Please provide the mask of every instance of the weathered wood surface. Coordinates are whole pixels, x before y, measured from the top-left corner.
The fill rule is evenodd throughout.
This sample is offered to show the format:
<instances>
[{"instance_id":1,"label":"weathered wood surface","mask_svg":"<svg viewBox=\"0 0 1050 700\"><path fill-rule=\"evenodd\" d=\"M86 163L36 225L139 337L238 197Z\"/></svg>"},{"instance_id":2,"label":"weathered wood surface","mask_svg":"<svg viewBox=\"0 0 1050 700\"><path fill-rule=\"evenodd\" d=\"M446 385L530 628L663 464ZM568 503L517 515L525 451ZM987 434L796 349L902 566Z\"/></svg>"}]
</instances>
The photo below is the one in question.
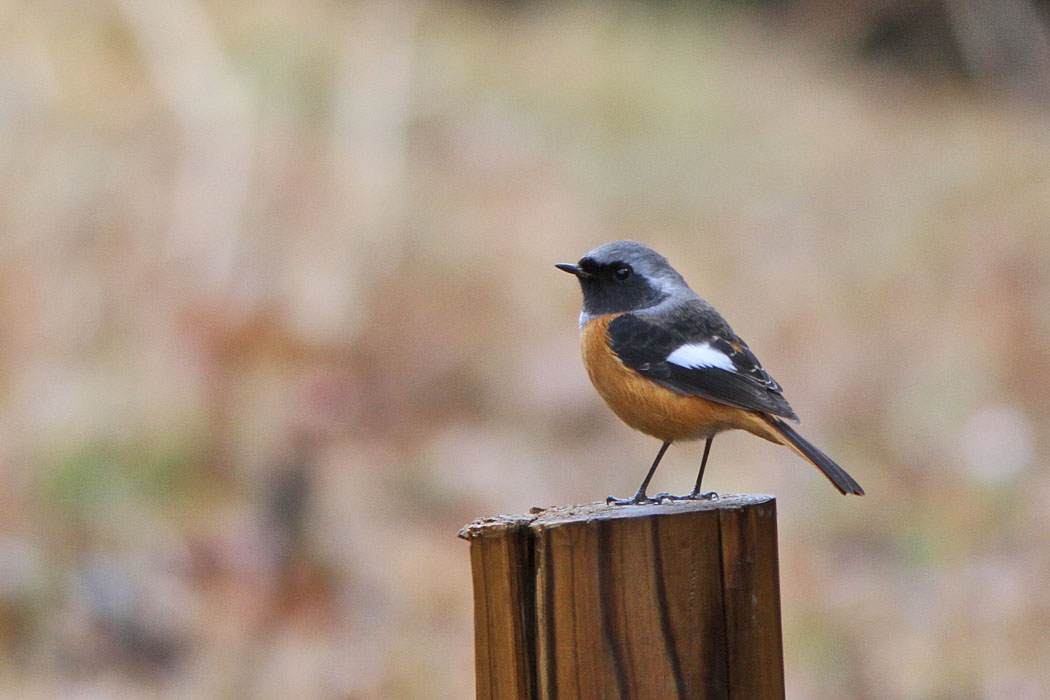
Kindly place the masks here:
<instances>
[{"instance_id":1,"label":"weathered wood surface","mask_svg":"<svg viewBox=\"0 0 1050 700\"><path fill-rule=\"evenodd\" d=\"M470 541L475 600L476 691L478 700L570 700L574 699L665 700L778 700L784 697L775 504L770 496L723 496L715 501L689 501L647 506L611 506L596 504L538 510L532 514L475 521L460 533Z\"/></svg>"}]
</instances>

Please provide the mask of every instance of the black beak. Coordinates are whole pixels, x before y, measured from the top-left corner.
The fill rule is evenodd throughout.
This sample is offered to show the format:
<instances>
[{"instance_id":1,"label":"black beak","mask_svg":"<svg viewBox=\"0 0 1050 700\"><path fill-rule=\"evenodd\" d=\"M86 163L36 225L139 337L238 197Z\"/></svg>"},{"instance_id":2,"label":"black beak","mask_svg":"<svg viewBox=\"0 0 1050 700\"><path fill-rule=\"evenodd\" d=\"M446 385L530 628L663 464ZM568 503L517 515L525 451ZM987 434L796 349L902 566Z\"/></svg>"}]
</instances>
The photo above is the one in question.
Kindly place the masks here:
<instances>
[{"instance_id":1,"label":"black beak","mask_svg":"<svg viewBox=\"0 0 1050 700\"><path fill-rule=\"evenodd\" d=\"M579 268L577 265L565 263L559 263L554 266L559 269L568 273L576 275L579 278L590 278L594 276Z\"/></svg>"}]
</instances>

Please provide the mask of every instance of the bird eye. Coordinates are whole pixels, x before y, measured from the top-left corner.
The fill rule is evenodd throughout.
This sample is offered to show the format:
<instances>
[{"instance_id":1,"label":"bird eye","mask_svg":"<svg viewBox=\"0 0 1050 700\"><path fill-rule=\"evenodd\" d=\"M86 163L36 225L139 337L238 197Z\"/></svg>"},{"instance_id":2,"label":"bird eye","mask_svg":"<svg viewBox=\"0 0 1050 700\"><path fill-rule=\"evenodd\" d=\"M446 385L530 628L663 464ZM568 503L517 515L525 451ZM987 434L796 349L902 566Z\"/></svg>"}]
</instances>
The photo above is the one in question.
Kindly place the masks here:
<instances>
[{"instance_id":1,"label":"bird eye","mask_svg":"<svg viewBox=\"0 0 1050 700\"><path fill-rule=\"evenodd\" d=\"M619 281L624 281L628 279L632 274L632 269L629 265L625 265L620 267L615 270L614 275L615 279Z\"/></svg>"}]
</instances>

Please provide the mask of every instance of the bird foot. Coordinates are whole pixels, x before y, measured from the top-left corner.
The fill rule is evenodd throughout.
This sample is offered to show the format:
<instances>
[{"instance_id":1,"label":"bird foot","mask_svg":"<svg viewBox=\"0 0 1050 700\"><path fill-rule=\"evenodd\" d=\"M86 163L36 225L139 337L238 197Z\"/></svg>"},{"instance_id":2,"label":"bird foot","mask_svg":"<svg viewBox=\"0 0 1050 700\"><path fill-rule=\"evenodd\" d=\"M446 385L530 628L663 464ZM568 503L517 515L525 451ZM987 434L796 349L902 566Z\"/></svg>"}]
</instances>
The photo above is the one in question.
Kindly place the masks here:
<instances>
[{"instance_id":1,"label":"bird foot","mask_svg":"<svg viewBox=\"0 0 1050 700\"><path fill-rule=\"evenodd\" d=\"M699 500L719 500L719 495L714 491L705 493L692 492L684 495L674 495L667 493L661 493L656 496L661 502L665 500L672 501Z\"/></svg>"},{"instance_id":2,"label":"bird foot","mask_svg":"<svg viewBox=\"0 0 1050 700\"><path fill-rule=\"evenodd\" d=\"M617 505L619 506L634 505L659 504L662 496L667 495L661 493L654 497L649 497L644 492L640 492L631 498L623 499L617 498L613 496L607 496L606 501L607 505Z\"/></svg>"}]
</instances>

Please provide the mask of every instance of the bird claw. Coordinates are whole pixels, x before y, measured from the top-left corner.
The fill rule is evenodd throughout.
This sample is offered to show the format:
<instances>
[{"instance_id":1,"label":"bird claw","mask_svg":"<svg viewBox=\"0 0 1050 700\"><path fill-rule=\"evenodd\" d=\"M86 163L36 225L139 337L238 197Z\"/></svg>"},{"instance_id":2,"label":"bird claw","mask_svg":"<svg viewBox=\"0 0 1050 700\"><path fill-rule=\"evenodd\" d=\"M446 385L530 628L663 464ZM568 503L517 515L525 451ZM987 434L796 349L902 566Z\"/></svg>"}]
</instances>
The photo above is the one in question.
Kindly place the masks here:
<instances>
[{"instance_id":1,"label":"bird claw","mask_svg":"<svg viewBox=\"0 0 1050 700\"><path fill-rule=\"evenodd\" d=\"M681 501L703 501L710 500L714 501L719 500L719 494L713 491L705 493L697 493L695 492L683 495L674 495L667 492L660 492L651 497L643 493L638 493L634 496L630 498L617 498L613 496L607 496L606 501L607 505L627 506L628 505L646 505L653 504L658 505L668 501L670 502Z\"/></svg>"},{"instance_id":2,"label":"bird claw","mask_svg":"<svg viewBox=\"0 0 1050 700\"><path fill-rule=\"evenodd\" d=\"M643 493L637 493L633 498L622 499L611 496L607 496L606 501L607 505L616 505L620 506L633 505L660 504L659 496L665 495L660 493L657 497L650 497Z\"/></svg>"},{"instance_id":3,"label":"bird claw","mask_svg":"<svg viewBox=\"0 0 1050 700\"><path fill-rule=\"evenodd\" d=\"M712 491L713 492L701 493L693 492L689 494L681 495L674 495L666 493L661 493L656 496L662 502L663 500L674 501L682 501L691 500L695 501L700 500L718 500L719 496L717 493Z\"/></svg>"}]
</instances>

